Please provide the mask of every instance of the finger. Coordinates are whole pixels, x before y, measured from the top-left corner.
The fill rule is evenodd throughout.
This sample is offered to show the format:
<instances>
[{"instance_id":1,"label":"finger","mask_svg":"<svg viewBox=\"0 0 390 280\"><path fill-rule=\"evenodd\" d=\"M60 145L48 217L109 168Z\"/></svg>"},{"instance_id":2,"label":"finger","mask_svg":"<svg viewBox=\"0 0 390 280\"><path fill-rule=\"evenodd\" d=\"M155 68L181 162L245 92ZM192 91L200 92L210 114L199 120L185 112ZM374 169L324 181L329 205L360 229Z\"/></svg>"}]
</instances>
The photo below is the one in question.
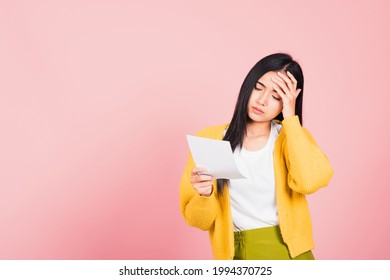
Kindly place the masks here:
<instances>
[{"instance_id":1,"label":"finger","mask_svg":"<svg viewBox=\"0 0 390 280\"><path fill-rule=\"evenodd\" d=\"M272 77L271 80L278 85L281 90L282 90L284 94L286 94L290 91L285 82L281 79L276 77Z\"/></svg>"},{"instance_id":2,"label":"finger","mask_svg":"<svg viewBox=\"0 0 390 280\"><path fill-rule=\"evenodd\" d=\"M292 92L295 97L296 98L297 98L299 94L302 90L303 89L297 89L297 83L298 83L294 76L290 73L292 72L287 71L288 76L289 76L293 83L294 89Z\"/></svg>"},{"instance_id":3,"label":"finger","mask_svg":"<svg viewBox=\"0 0 390 280\"><path fill-rule=\"evenodd\" d=\"M294 76L289 72L287 72L291 77L290 82L288 83L290 88L289 89L287 92L285 88L283 88L284 93L290 98L294 98L296 99L301 91L301 89L297 89L296 90L297 82ZM277 73L282 75L284 75L280 72ZM284 77L286 77L285 74ZM275 80L277 80L276 78Z\"/></svg>"},{"instance_id":4,"label":"finger","mask_svg":"<svg viewBox=\"0 0 390 280\"><path fill-rule=\"evenodd\" d=\"M213 184L213 181L200 181L202 182L198 182L194 184L194 186L196 185L201 188L202 187L209 186Z\"/></svg>"},{"instance_id":5,"label":"finger","mask_svg":"<svg viewBox=\"0 0 390 280\"><path fill-rule=\"evenodd\" d=\"M291 99L289 98L293 98L292 97L288 90L287 93L283 91L277 83L274 83L274 89L279 95L282 99L283 100L283 104L285 104Z\"/></svg>"},{"instance_id":6,"label":"finger","mask_svg":"<svg viewBox=\"0 0 390 280\"><path fill-rule=\"evenodd\" d=\"M210 184L212 183L213 179L214 179L212 175L194 175L196 176L192 176L190 182L193 183L206 182L210 182Z\"/></svg>"},{"instance_id":7,"label":"finger","mask_svg":"<svg viewBox=\"0 0 390 280\"><path fill-rule=\"evenodd\" d=\"M202 182L194 184L193 187L198 190L200 190L208 187L212 185L212 182L211 182L205 181L207 182Z\"/></svg>"},{"instance_id":8,"label":"finger","mask_svg":"<svg viewBox=\"0 0 390 280\"><path fill-rule=\"evenodd\" d=\"M295 90L295 88L293 82L288 76L281 72L277 72L277 75L285 82L287 86L290 91Z\"/></svg>"},{"instance_id":9,"label":"finger","mask_svg":"<svg viewBox=\"0 0 390 280\"><path fill-rule=\"evenodd\" d=\"M275 90L279 95L282 99L282 108L283 108L288 105L289 101L288 97L282 91L275 83L274 88Z\"/></svg>"},{"instance_id":10,"label":"finger","mask_svg":"<svg viewBox=\"0 0 390 280\"><path fill-rule=\"evenodd\" d=\"M207 171L205 168L201 167L196 167L192 169L192 176L194 176L198 175L198 172L202 172Z\"/></svg>"},{"instance_id":11,"label":"finger","mask_svg":"<svg viewBox=\"0 0 390 280\"><path fill-rule=\"evenodd\" d=\"M293 88L296 88L298 82L297 81L293 75L292 76L291 72L287 71L287 75L289 76L295 87Z\"/></svg>"},{"instance_id":12,"label":"finger","mask_svg":"<svg viewBox=\"0 0 390 280\"><path fill-rule=\"evenodd\" d=\"M201 174L203 175L198 175L199 181L211 181L213 180L213 176L211 175L205 174Z\"/></svg>"}]
</instances>

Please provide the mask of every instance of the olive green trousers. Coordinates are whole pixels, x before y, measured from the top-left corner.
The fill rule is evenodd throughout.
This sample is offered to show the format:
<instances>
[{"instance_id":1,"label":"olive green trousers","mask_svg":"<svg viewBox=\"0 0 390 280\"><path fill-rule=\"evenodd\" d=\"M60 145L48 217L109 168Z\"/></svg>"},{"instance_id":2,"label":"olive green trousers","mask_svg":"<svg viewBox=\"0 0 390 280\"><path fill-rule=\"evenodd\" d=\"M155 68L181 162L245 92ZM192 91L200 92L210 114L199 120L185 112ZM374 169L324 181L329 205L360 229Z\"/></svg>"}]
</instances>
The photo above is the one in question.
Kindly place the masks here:
<instances>
[{"instance_id":1,"label":"olive green trousers","mask_svg":"<svg viewBox=\"0 0 390 280\"><path fill-rule=\"evenodd\" d=\"M304 260L314 260L314 256L310 250L294 258L291 258L286 244L284 243L281 235L279 226L268 227L235 232L234 231L235 254L234 259L237 260Z\"/></svg>"}]
</instances>

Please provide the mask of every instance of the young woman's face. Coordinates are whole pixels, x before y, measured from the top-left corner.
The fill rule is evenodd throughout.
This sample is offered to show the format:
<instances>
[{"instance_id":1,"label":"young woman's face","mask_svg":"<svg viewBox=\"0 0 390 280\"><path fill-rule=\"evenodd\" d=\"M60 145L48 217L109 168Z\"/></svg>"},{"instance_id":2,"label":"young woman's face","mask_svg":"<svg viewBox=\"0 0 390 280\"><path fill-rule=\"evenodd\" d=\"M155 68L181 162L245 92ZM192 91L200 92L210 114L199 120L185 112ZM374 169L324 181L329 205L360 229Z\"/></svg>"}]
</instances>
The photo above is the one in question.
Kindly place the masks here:
<instances>
[{"instance_id":1,"label":"young woman's face","mask_svg":"<svg viewBox=\"0 0 390 280\"><path fill-rule=\"evenodd\" d=\"M247 112L250 119L255 122L261 122L270 121L276 117L282 110L283 105L282 100L278 93L274 89L275 83L271 79L272 77L279 78L276 72L271 71L264 74L257 82L252 92L248 103Z\"/></svg>"}]
</instances>

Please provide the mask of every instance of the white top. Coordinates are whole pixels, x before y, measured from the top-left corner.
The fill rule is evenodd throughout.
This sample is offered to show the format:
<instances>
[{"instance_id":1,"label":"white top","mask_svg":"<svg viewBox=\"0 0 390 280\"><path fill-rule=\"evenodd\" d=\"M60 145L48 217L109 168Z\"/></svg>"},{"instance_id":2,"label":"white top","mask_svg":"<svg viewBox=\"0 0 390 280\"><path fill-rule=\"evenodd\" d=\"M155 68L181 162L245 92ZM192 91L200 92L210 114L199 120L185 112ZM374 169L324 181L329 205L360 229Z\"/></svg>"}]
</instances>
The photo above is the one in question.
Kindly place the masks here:
<instances>
[{"instance_id":1,"label":"white top","mask_svg":"<svg viewBox=\"0 0 390 280\"><path fill-rule=\"evenodd\" d=\"M271 131L266 146L256 151L249 151L244 148L237 147L234 152L234 155L238 168L247 179L231 179L229 183L229 189L234 231L238 231L278 225L278 220L275 191L275 183L273 153L275 142L282 125L271 122Z\"/></svg>"}]
</instances>

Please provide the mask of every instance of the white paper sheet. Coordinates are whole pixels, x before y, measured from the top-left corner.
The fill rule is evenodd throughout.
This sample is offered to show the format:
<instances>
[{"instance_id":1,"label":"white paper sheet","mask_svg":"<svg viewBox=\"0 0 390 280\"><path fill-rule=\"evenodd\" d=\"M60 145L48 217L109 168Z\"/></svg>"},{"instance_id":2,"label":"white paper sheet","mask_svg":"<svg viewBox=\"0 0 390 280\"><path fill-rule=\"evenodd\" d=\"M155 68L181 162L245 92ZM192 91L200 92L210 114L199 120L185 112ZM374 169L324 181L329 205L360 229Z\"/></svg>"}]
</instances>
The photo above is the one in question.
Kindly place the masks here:
<instances>
[{"instance_id":1,"label":"white paper sheet","mask_svg":"<svg viewBox=\"0 0 390 280\"><path fill-rule=\"evenodd\" d=\"M247 178L241 174L236 164L230 144L228 141L218 140L188 135L187 134L187 139L191 152L194 161L197 167L203 167L207 169L207 173L206 171L205 174L210 174L216 179L224 178L225 179L236 179Z\"/></svg>"}]
</instances>

